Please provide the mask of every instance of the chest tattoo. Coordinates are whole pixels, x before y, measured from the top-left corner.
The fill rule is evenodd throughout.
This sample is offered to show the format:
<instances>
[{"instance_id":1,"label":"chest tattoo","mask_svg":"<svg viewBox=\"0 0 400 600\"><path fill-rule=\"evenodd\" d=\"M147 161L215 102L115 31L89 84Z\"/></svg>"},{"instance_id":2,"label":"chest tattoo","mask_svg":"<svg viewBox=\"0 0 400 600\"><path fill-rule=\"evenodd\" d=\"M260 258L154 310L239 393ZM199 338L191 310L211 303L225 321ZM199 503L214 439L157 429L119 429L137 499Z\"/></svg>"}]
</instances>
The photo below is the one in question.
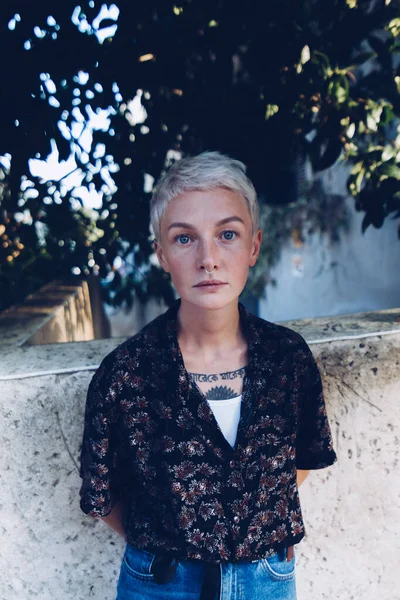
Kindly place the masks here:
<instances>
[{"instance_id":1,"label":"chest tattoo","mask_svg":"<svg viewBox=\"0 0 400 600\"><path fill-rule=\"evenodd\" d=\"M189 373L193 381L194 381L204 394L207 400L223 400L232 398L238 396L241 392L223 383L225 381L239 380L235 383L239 384L240 388L242 387L242 381L245 377L246 369L247 368L243 367L232 371L208 374L202 373ZM211 388L210 386L206 384L211 384Z\"/></svg>"},{"instance_id":2,"label":"chest tattoo","mask_svg":"<svg viewBox=\"0 0 400 600\"><path fill-rule=\"evenodd\" d=\"M235 392L232 388L225 386L216 386L205 392L205 396L207 400L223 400L232 398L238 396L239 394Z\"/></svg>"}]
</instances>

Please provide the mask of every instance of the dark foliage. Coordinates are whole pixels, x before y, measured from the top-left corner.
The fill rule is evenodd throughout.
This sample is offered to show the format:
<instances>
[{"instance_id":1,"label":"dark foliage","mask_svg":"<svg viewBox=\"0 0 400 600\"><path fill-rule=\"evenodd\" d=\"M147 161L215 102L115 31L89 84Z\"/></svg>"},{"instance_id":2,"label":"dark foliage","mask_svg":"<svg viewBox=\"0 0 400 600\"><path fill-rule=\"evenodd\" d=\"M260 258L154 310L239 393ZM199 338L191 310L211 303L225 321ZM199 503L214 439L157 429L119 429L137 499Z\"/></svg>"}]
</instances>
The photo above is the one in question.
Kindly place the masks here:
<instances>
[{"instance_id":1,"label":"dark foliage","mask_svg":"<svg viewBox=\"0 0 400 600\"><path fill-rule=\"evenodd\" d=\"M2 84L0 94L0 154L11 154L11 167L4 158L0 170L0 308L15 302L46 281L72 272L95 273L102 279L107 299L117 304L131 302L134 294L144 299L150 294L172 300L168 278L148 262L152 251L149 233L149 190L144 184L149 175L156 180L176 151L191 154L207 149L218 149L244 161L263 201L277 205L292 202L297 192L292 168L299 158L310 157L314 170L325 170L342 156L355 165L348 184L359 209L365 213L364 226L380 227L387 215L400 215L400 149L394 123L400 112L400 69L396 63L400 25L398 1L328 0L272 0L265 2L234 3L222 0L183 0L177 4L166 0L118 1L119 14L96 20L102 3L83 1L79 10L74 2L13 0L0 4L0 55L2 59ZM49 182L30 175L28 159L49 155L51 139L55 139L62 161L73 155L76 174L81 173L82 184L103 191L102 207L89 212L55 174ZM93 131L93 142L89 151L77 134L68 139L60 131L70 131L97 109L111 110L109 129ZM145 91L140 99L148 114L145 123L135 122L128 108L138 89ZM116 256L132 263L123 270L115 268ZM117 24L117 30L99 42L102 31ZM99 156L97 144L105 144L105 155Z\"/></svg>"}]
</instances>

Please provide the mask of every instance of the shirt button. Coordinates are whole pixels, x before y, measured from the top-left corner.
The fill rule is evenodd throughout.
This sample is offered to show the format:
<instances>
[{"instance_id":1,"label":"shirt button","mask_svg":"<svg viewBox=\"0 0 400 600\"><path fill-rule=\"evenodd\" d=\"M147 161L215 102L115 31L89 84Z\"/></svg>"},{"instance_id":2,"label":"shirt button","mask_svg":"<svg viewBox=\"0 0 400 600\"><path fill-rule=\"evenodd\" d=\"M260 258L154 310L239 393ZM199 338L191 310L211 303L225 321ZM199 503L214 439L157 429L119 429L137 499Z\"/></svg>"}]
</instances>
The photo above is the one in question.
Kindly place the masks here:
<instances>
[{"instance_id":1,"label":"shirt button","mask_svg":"<svg viewBox=\"0 0 400 600\"><path fill-rule=\"evenodd\" d=\"M236 461L232 460L229 462L229 466L232 468L236 467L235 466L235 462Z\"/></svg>"},{"instance_id":2,"label":"shirt button","mask_svg":"<svg viewBox=\"0 0 400 600\"><path fill-rule=\"evenodd\" d=\"M237 516L234 516L233 521L236 525L237 524L240 522L240 517L236 515Z\"/></svg>"}]
</instances>

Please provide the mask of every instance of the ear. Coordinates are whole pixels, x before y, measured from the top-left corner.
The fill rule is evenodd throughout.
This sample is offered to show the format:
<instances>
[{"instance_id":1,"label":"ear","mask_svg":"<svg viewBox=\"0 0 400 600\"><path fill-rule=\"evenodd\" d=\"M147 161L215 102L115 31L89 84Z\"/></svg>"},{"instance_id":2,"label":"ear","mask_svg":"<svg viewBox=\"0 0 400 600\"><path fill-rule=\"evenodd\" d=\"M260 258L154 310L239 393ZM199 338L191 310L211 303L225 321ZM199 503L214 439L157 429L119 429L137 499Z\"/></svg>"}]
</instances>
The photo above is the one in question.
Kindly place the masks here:
<instances>
[{"instance_id":1,"label":"ear","mask_svg":"<svg viewBox=\"0 0 400 600\"><path fill-rule=\"evenodd\" d=\"M256 264L260 251L262 240L262 233L261 229L258 229L257 233L253 236L252 246L249 264L250 268Z\"/></svg>"},{"instance_id":2,"label":"ear","mask_svg":"<svg viewBox=\"0 0 400 600\"><path fill-rule=\"evenodd\" d=\"M168 266L168 264L165 258L163 250L161 244L156 240L154 240L154 248L160 265L164 271L168 273L170 272Z\"/></svg>"}]
</instances>

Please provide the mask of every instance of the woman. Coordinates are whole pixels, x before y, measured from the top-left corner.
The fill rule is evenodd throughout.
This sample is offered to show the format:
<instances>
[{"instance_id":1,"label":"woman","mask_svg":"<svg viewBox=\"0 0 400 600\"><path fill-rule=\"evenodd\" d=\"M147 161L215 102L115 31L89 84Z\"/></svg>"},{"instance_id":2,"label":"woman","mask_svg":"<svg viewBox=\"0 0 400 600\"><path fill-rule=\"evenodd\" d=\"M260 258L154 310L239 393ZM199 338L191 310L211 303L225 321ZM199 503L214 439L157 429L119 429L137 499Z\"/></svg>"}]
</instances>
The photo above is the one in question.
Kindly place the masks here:
<instances>
[{"instance_id":1,"label":"woman","mask_svg":"<svg viewBox=\"0 0 400 600\"><path fill-rule=\"evenodd\" d=\"M152 197L151 216L157 254L161 267L169 273L180 298L175 305L106 357L90 384L87 402L81 465L81 510L104 521L127 539L118 585L118 600L206 600L296 599L294 546L305 535L297 489L310 470L329 466L336 460L324 404L320 375L310 350L300 334L251 315L237 300L247 281L248 271L257 261L262 239L256 194L242 163L213 151L177 162L160 181Z\"/></svg>"}]
</instances>

